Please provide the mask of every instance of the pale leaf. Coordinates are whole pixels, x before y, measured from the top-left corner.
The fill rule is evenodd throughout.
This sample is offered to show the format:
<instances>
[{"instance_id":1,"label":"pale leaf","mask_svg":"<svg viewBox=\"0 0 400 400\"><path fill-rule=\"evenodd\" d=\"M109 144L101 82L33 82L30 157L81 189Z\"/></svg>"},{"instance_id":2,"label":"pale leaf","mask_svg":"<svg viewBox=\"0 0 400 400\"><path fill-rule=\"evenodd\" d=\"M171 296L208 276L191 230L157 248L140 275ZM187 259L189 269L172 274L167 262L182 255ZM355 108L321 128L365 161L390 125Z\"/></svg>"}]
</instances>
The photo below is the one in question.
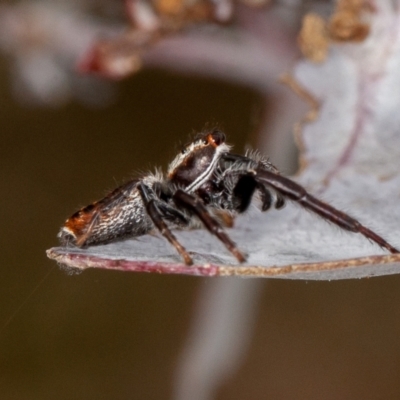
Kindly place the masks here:
<instances>
[{"instance_id":1,"label":"pale leaf","mask_svg":"<svg viewBox=\"0 0 400 400\"><path fill-rule=\"evenodd\" d=\"M306 186L312 194L347 212L378 233L395 246L399 247L400 201L400 90L400 26L396 2L382 1L377 3L371 17L371 32L362 43L332 45L326 62L318 65L304 60L295 67L293 74L298 82L320 105L317 119L303 127L301 140L303 168L302 173L296 180ZM344 279L400 273L400 254L391 255L359 234L343 232L291 203L284 210L261 213L254 209L237 219L235 228L228 231L241 250L249 255L246 264L238 265L221 243L204 230L177 232L178 237L193 256L196 265L189 267L184 265L175 251L163 238L146 235L134 240L122 241L103 246L94 246L84 250L72 248L53 248L48 251L48 256L67 266L82 269L91 267L150 272L187 274L207 276L229 275L299 279Z\"/></svg>"}]
</instances>

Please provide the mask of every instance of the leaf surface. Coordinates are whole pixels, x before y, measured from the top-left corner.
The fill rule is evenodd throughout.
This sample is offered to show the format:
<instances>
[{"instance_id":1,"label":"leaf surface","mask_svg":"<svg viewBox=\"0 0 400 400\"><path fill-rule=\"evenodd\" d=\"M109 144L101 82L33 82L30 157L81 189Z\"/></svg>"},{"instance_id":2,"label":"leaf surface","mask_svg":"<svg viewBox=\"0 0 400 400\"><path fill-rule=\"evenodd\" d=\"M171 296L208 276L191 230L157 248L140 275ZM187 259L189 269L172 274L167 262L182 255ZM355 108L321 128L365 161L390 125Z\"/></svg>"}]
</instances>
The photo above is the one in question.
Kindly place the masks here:
<instances>
[{"instance_id":1,"label":"leaf surface","mask_svg":"<svg viewBox=\"0 0 400 400\"><path fill-rule=\"evenodd\" d=\"M299 62L292 73L301 88L319 103L319 111L316 120L303 126L299 139L302 149L302 172L295 179L317 197L348 213L389 241L394 246L400 247L399 229L400 219L400 135L400 26L397 2L384 1L376 3L376 8L370 16L370 34L363 42L333 44L325 62L318 64L307 61ZM235 227L228 231L240 249L250 256L245 264L238 265L222 244L205 230L177 232L178 237L193 256L196 265L188 267L183 264L173 248L162 238L148 235L132 240L126 240L102 246L94 246L87 249L55 248L48 250L48 256L70 267L83 269L90 267L119 269L127 271L174 273L208 276L223 276L274 277L294 279L346 279L400 273L400 254L389 254L359 234L348 233L321 220L293 204L288 204L284 210L261 213L254 208L237 219Z\"/></svg>"}]
</instances>

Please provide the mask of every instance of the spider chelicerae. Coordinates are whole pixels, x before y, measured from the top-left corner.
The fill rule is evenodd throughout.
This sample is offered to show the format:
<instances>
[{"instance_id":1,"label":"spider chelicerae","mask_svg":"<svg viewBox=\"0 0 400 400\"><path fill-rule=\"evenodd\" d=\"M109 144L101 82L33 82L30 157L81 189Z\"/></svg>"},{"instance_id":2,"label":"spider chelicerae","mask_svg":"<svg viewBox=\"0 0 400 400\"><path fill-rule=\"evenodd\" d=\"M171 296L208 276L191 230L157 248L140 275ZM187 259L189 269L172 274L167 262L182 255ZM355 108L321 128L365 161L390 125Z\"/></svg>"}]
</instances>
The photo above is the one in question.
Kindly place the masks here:
<instances>
[{"instance_id":1,"label":"spider chelicerae","mask_svg":"<svg viewBox=\"0 0 400 400\"><path fill-rule=\"evenodd\" d=\"M81 209L67 219L58 236L63 244L73 244L80 247L105 243L123 238L141 236L156 228L177 250L187 265L192 265L192 258L170 229L186 229L203 225L211 234L215 235L236 258L241 263L247 259L224 230L224 225L230 225L231 218L247 210L255 193L258 192L261 200L261 210L266 211L273 206L278 209L282 208L286 199L295 202L345 230L360 233L392 253L400 252L380 236L343 212L309 194L302 186L280 174L276 167L256 153L251 153L244 156L231 153L231 147L225 143L225 134L217 128L197 135L175 158L170 164L166 176L159 172L134 179L122 185L100 200Z\"/></svg>"}]
</instances>

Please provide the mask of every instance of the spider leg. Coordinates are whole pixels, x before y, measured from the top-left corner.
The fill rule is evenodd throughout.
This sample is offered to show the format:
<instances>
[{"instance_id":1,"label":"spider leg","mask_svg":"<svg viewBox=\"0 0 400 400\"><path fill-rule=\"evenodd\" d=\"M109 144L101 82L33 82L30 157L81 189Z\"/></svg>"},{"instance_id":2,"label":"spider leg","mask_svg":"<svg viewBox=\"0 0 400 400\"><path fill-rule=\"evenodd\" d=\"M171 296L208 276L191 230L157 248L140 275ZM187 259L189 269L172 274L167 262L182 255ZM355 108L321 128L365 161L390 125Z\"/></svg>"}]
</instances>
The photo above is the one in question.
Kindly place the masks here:
<instances>
[{"instance_id":1,"label":"spider leg","mask_svg":"<svg viewBox=\"0 0 400 400\"><path fill-rule=\"evenodd\" d=\"M215 210L214 213L214 215L218 220L221 224L223 226L227 228L232 228L234 225L234 216L230 213L225 210Z\"/></svg>"},{"instance_id":2,"label":"spider leg","mask_svg":"<svg viewBox=\"0 0 400 400\"><path fill-rule=\"evenodd\" d=\"M274 202L274 198L269 187L266 186L268 185L263 184L259 184L258 183L257 188L260 194L261 202L261 209L263 212L269 210ZM283 196L279 193L275 191L274 190L276 196L275 205L275 209L280 209L284 207L285 205L285 201Z\"/></svg>"},{"instance_id":3,"label":"spider leg","mask_svg":"<svg viewBox=\"0 0 400 400\"><path fill-rule=\"evenodd\" d=\"M142 198L148 214L154 224L163 236L173 245L184 260L185 264L190 265L193 263L192 259L183 246L179 242L170 230L167 225L164 221L162 212L157 204L154 192L147 186L141 183L137 187Z\"/></svg>"},{"instance_id":4,"label":"spider leg","mask_svg":"<svg viewBox=\"0 0 400 400\"><path fill-rule=\"evenodd\" d=\"M391 245L380 236L366 227L356 220L343 212L336 209L330 205L316 198L308 193L302 186L287 178L267 170L260 168L256 168L254 179L260 184L265 184L270 186L289 199L297 202L305 208L317 214L327 220L348 231L359 233L376 243L383 248L385 248L392 253L399 253L399 251Z\"/></svg>"},{"instance_id":5,"label":"spider leg","mask_svg":"<svg viewBox=\"0 0 400 400\"><path fill-rule=\"evenodd\" d=\"M264 183L258 183L254 178L254 169L261 164L259 162L245 156L232 153L227 153L222 156L222 161L229 163L237 163L244 166L244 171L239 169L235 169L225 173L224 176L227 177L238 176L239 178L234 191L235 197L240 200L241 204L237 211L241 212L245 211L248 207L254 194L254 190L257 189L260 195L261 203L261 210L266 211L270 209L274 203L275 209L282 209L285 205L285 199L279 192L275 190L271 194L271 186L267 185Z\"/></svg>"},{"instance_id":6,"label":"spider leg","mask_svg":"<svg viewBox=\"0 0 400 400\"><path fill-rule=\"evenodd\" d=\"M173 222L177 225L182 226L187 226L190 222L186 216L178 210L177 209L172 207L168 204L162 201L157 202L157 206L163 217L165 220Z\"/></svg>"},{"instance_id":7,"label":"spider leg","mask_svg":"<svg viewBox=\"0 0 400 400\"><path fill-rule=\"evenodd\" d=\"M236 257L239 262L244 262L246 259L244 255L240 252L233 241L229 237L223 229L219 222L210 214L200 199L181 190L177 190L173 196L174 202L181 207L185 208L196 215L202 222L209 231L219 239L232 254Z\"/></svg>"}]
</instances>

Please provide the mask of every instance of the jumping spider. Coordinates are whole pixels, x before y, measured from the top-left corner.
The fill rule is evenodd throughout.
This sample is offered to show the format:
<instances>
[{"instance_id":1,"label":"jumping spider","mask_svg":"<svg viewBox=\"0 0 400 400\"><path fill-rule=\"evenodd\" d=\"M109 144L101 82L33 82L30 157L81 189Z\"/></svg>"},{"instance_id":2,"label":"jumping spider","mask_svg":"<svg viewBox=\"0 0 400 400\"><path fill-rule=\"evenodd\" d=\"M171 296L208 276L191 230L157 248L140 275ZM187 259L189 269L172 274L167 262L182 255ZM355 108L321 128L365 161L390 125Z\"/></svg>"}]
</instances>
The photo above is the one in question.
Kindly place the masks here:
<instances>
[{"instance_id":1,"label":"jumping spider","mask_svg":"<svg viewBox=\"0 0 400 400\"><path fill-rule=\"evenodd\" d=\"M202 224L223 243L239 262L243 262L247 259L224 230L220 213L233 216L247 210L255 192L259 193L261 201L261 210L265 211L273 206L279 209L283 206L286 199L296 202L305 208L345 230L360 233L392 253L400 252L378 235L353 218L311 195L301 186L288 178L282 176L272 164L255 153L243 156L230 153L230 146L225 143L225 134L216 129L197 135L170 164L166 176L160 173L146 175L139 179L132 180L119 187L102 199L81 209L67 219L58 236L63 244L71 243L79 247L106 243L121 238L141 236L156 228L177 250L187 265L192 265L192 258L170 230L174 228L189 228Z\"/></svg>"}]
</instances>

